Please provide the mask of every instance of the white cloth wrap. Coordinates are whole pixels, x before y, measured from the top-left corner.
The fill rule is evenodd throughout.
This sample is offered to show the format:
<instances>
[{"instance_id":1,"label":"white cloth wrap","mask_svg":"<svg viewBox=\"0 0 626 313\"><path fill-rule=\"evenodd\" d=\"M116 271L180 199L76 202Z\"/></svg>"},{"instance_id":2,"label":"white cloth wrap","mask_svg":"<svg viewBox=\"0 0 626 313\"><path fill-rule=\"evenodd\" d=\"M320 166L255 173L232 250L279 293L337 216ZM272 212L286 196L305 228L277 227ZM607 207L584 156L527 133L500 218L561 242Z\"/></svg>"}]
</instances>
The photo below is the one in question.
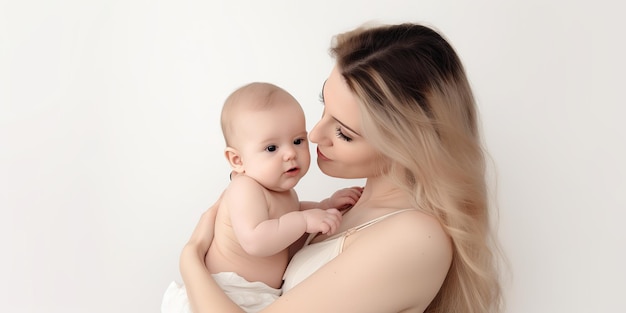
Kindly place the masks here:
<instances>
[{"instance_id":1,"label":"white cloth wrap","mask_svg":"<svg viewBox=\"0 0 626 313\"><path fill-rule=\"evenodd\" d=\"M261 282L250 282L233 272L224 272L212 275L218 284L231 299L248 313L255 313L260 311L278 298L281 294L281 290L273 288ZM162 302L161 309L161 313L192 313L186 291L185 286L176 282L172 282L165 291Z\"/></svg>"}]
</instances>

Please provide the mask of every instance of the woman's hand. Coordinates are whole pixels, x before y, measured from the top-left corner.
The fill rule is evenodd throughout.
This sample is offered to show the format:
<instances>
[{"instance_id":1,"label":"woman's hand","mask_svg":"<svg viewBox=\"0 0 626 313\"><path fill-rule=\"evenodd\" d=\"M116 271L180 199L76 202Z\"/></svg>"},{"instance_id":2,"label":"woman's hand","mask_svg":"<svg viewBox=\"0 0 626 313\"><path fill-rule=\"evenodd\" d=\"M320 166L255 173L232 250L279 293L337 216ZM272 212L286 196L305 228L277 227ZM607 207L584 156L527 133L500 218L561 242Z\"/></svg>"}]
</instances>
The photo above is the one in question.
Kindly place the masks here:
<instances>
[{"instance_id":1,"label":"woman's hand","mask_svg":"<svg viewBox=\"0 0 626 313\"><path fill-rule=\"evenodd\" d=\"M196 262L198 257L204 265L204 259L214 237L215 222L217 209L221 201L221 194L217 201L208 209L201 216L190 238L184 247L180 257L180 270L182 274L185 270L185 265L189 263L188 261ZM189 258L193 258L193 260L189 260Z\"/></svg>"},{"instance_id":2,"label":"woman's hand","mask_svg":"<svg viewBox=\"0 0 626 313\"><path fill-rule=\"evenodd\" d=\"M193 246L199 252L204 252L203 255L205 255L208 250L211 243L214 235L215 223L216 215L218 206L221 201L221 194L219 199L206 211L201 215L200 219L195 228L186 246Z\"/></svg>"}]
</instances>

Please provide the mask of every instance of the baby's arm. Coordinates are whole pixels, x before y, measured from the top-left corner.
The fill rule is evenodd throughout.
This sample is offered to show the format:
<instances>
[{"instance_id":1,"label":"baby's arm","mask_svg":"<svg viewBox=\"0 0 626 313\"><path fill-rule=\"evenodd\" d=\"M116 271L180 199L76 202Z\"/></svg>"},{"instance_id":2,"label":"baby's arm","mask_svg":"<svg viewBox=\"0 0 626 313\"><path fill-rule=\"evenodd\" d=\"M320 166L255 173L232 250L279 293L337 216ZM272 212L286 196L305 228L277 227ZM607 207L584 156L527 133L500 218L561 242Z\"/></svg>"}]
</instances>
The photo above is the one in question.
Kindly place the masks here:
<instances>
[{"instance_id":1,"label":"baby's arm","mask_svg":"<svg viewBox=\"0 0 626 313\"><path fill-rule=\"evenodd\" d=\"M319 202L307 201L300 201L300 211L308 210L314 208L319 208L325 210L332 208L335 208L339 210L342 210L352 206L357 202L360 197L362 193L363 189L362 187L352 187L348 188L341 189L332 194L331 197L325 199Z\"/></svg>"},{"instance_id":2,"label":"baby's arm","mask_svg":"<svg viewBox=\"0 0 626 313\"><path fill-rule=\"evenodd\" d=\"M332 233L338 228L341 220L341 214L336 210L326 210L316 209L304 211L297 211L297 209L276 219L270 219L268 206L263 187L251 178L243 176L232 181L228 191L228 197L223 200L227 202L233 229L240 244L247 253L257 256L269 256L277 253L289 247L293 242L297 240L306 232L313 233L317 232Z\"/></svg>"}]
</instances>

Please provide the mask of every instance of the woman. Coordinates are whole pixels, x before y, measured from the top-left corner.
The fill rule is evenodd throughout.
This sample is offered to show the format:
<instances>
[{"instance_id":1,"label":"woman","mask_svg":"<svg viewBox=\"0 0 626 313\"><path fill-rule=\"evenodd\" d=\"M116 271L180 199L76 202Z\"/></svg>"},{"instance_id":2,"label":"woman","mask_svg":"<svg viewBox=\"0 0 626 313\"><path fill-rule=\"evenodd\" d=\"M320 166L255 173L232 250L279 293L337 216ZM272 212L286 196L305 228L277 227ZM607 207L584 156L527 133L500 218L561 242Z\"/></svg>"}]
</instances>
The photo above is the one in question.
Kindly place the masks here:
<instances>
[{"instance_id":1,"label":"woman","mask_svg":"<svg viewBox=\"0 0 626 313\"><path fill-rule=\"evenodd\" d=\"M322 172L332 177L367 178L362 196L344 216L337 236L330 237L320 234L308 238L306 244L292 259L284 277L283 295L262 312L500 312L501 297L489 223L484 158L478 129L475 102L461 62L453 49L442 36L428 27L412 24L400 24L357 29L337 36L330 51L337 61L322 90L325 113L308 135L317 146L317 162ZM215 209L209 209L203 216L181 255L181 271L194 312L242 312L221 290L210 277L203 262L212 237Z\"/></svg>"}]
</instances>

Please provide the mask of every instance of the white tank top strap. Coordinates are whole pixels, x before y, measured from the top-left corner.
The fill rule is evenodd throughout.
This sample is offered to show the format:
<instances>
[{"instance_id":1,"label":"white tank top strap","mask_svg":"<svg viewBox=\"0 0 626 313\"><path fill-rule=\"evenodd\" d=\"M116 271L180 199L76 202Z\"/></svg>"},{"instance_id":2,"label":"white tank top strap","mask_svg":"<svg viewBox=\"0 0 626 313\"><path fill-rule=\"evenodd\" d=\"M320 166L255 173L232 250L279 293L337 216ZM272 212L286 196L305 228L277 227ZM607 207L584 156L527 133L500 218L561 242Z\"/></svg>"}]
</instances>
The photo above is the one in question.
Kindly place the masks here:
<instances>
[{"instance_id":1,"label":"white tank top strap","mask_svg":"<svg viewBox=\"0 0 626 313\"><path fill-rule=\"evenodd\" d=\"M392 212L389 213L374 219L352 228L346 231L346 237L355 232L359 231L375 224L387 218L392 216L406 211L410 211L417 210L417 209L410 208L408 209L404 209Z\"/></svg>"},{"instance_id":2,"label":"white tank top strap","mask_svg":"<svg viewBox=\"0 0 626 313\"><path fill-rule=\"evenodd\" d=\"M416 209L403 209L401 210L395 211L384 215L364 223L358 226L352 228L344 232L342 237L340 239L340 252L343 252L344 246L345 241L347 237L359 231L375 224L387 218L400 213L407 211L418 210Z\"/></svg>"},{"instance_id":3,"label":"white tank top strap","mask_svg":"<svg viewBox=\"0 0 626 313\"><path fill-rule=\"evenodd\" d=\"M407 211L416 210L418 209L411 208L407 209L404 209L392 212L389 213L359 225L342 232L329 237L324 240L325 241L331 240L340 237L346 237L362 229L364 229L381 221L396 214L398 214ZM307 245L319 234L317 233L313 234L309 234L309 235L305 243Z\"/></svg>"}]
</instances>

